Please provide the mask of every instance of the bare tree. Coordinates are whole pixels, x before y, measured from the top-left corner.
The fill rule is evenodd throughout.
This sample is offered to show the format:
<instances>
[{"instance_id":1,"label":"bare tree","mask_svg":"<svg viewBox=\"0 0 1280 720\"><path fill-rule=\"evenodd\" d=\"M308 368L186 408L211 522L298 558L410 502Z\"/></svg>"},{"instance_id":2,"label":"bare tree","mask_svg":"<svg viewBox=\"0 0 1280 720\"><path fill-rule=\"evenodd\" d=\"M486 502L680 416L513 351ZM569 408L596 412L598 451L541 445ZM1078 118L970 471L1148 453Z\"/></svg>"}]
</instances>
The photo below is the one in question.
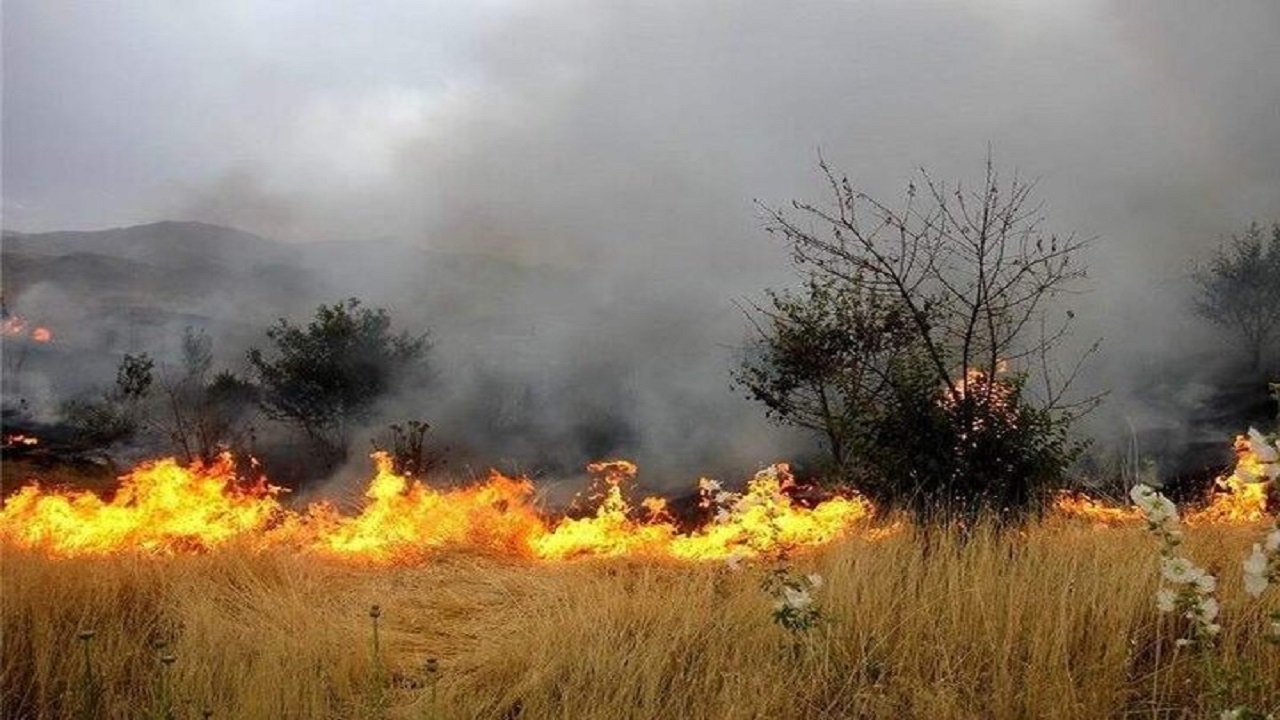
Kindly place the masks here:
<instances>
[{"instance_id":1,"label":"bare tree","mask_svg":"<svg viewBox=\"0 0 1280 720\"><path fill-rule=\"evenodd\" d=\"M1096 405L1098 397L1072 399L1068 392L1086 357L1096 351L1097 343L1061 370L1052 359L1075 318L1072 312L1055 313L1054 298L1070 292L1086 273L1077 260L1089 241L1073 235L1062 237L1044 232L1043 203L1032 199L1036 184L1015 179L1003 187L991 158L987 158L983 185L975 191L960 184L949 188L920 170L920 183L909 183L903 203L896 208L855 189L846 176L837 176L823 160L819 163L832 191L834 203L830 209L798 201L791 205L811 222L803 224L780 210L766 208L770 231L788 240L797 264L821 276L838 279L887 304L900 304L915 329L915 336L938 383L957 396L966 396L975 377L993 378L1012 368L1033 375L1042 407L1074 417ZM820 222L830 232L820 232L811 221Z\"/></svg>"},{"instance_id":2,"label":"bare tree","mask_svg":"<svg viewBox=\"0 0 1280 720\"><path fill-rule=\"evenodd\" d=\"M152 421L156 429L166 435L187 461L197 460L210 461L220 452L230 449L247 451L254 430L252 422L256 403L256 389L245 380L228 371L213 372L213 340L203 331L187 327L183 333L181 362L176 370L166 369L159 382L163 397Z\"/></svg>"},{"instance_id":3,"label":"bare tree","mask_svg":"<svg viewBox=\"0 0 1280 720\"><path fill-rule=\"evenodd\" d=\"M891 205L859 190L822 161L820 167L832 192L829 206L796 201L788 211L765 207L769 231L786 239L798 269L813 279L807 305L777 294L771 309L756 308L755 326L764 340L763 371L744 365L752 395L770 405L770 381L781 377L792 404L774 402L770 410L791 413L784 421L829 432L842 416L824 413L823 392L832 387L831 376L870 394L859 410L868 431L868 446L890 499L908 492L914 510L1020 509L1033 506L1039 488L1061 475L1080 447L1065 438L1069 423L1096 405L1100 397L1073 398L1069 389L1097 342L1067 364L1057 358L1075 316L1055 302L1086 275L1077 259L1089 242L1074 235L1058 236L1044 231L1043 204L1033 199L1035 184L1015 178L1005 185L988 157L981 187L942 185L922 170L899 204ZM811 357L829 357L807 379L828 379L797 394L781 360ZM854 298L856 312L830 315L831 298ZM837 360L820 348L844 334L844 360ZM777 354L789 343L801 349Z\"/></svg>"},{"instance_id":4,"label":"bare tree","mask_svg":"<svg viewBox=\"0 0 1280 720\"><path fill-rule=\"evenodd\" d=\"M1267 353L1280 338L1280 223L1272 225L1270 243L1265 242L1263 229L1255 221L1242 236L1233 235L1229 244L1222 244L1208 263L1197 268L1192 277L1198 291L1194 307L1198 314L1234 334L1241 340L1252 372L1261 373Z\"/></svg>"}]
</instances>

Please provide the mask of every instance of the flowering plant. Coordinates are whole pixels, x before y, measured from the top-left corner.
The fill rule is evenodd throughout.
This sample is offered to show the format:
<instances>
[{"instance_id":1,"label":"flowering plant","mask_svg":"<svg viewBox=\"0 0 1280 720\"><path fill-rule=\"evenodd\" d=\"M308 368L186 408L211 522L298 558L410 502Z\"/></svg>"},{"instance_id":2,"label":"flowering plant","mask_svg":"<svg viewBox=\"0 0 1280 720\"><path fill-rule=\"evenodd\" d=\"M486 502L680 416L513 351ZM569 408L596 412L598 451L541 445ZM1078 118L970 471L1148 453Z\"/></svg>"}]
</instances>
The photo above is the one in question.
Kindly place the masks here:
<instances>
[{"instance_id":1,"label":"flowering plant","mask_svg":"<svg viewBox=\"0 0 1280 720\"><path fill-rule=\"evenodd\" d=\"M1229 684L1216 656L1208 652L1222 627L1217 623L1220 607L1215 595L1218 580L1178 551L1183 539L1177 508L1170 500L1148 485L1140 484L1131 489L1130 497L1143 514L1149 530L1161 540L1160 585L1155 597L1157 608L1164 613L1180 612L1190 623L1189 633L1175 641L1179 647L1197 644L1205 651L1203 657L1218 690ZM1274 483L1280 476L1280 439L1266 437L1252 427L1238 446L1244 450L1237 462L1232 478L1243 483ZM1280 517L1260 542L1256 543L1242 564L1245 590L1249 596L1258 597L1274 582L1280 581ZM1220 712L1219 720L1274 720L1274 714L1264 714L1245 706L1235 706ZM1280 642L1280 611L1270 614L1266 637L1273 642Z\"/></svg>"},{"instance_id":2,"label":"flowering plant","mask_svg":"<svg viewBox=\"0 0 1280 720\"><path fill-rule=\"evenodd\" d=\"M1242 563L1245 592L1253 597L1258 597L1273 583L1280 582L1280 517L1260 542L1254 544L1250 553ZM1280 476L1280 436L1269 439L1251 427L1248 434L1248 453L1237 465L1234 475L1246 483L1275 482ZM1267 634L1269 641L1280 643L1280 612L1274 612L1269 616L1270 624Z\"/></svg>"},{"instance_id":3,"label":"flowering plant","mask_svg":"<svg viewBox=\"0 0 1280 720\"><path fill-rule=\"evenodd\" d=\"M756 477L766 482L756 484L755 491L744 494L726 491L718 481L706 479L699 481L699 488L703 496L703 506L714 510L715 523L728 523L758 510L763 510L762 518L768 530L769 541L762 550L768 550L766 557L775 565L763 576L761 587L773 600L772 618L778 625L794 633L807 631L820 621L822 614L814 594L823 586L823 578L815 573L803 574L793 568L789 562L790 546L779 540L781 532L774 509L778 506L781 484L776 477L776 468L769 468ZM734 554L727 558L726 565L732 571L740 570L749 557L744 554ZM762 491L773 487L772 493Z\"/></svg>"},{"instance_id":4,"label":"flowering plant","mask_svg":"<svg viewBox=\"0 0 1280 720\"><path fill-rule=\"evenodd\" d=\"M1144 515L1149 530L1161 540L1160 587L1155 596L1159 611L1169 613L1178 612L1191 621L1190 634L1175 641L1180 646L1186 646L1198 641L1209 645L1222 629L1216 621L1221 608L1215 596L1217 582L1215 577L1179 552L1183 537L1177 508L1169 499L1145 484L1138 484L1131 490L1131 498Z\"/></svg>"},{"instance_id":5,"label":"flowering plant","mask_svg":"<svg viewBox=\"0 0 1280 720\"><path fill-rule=\"evenodd\" d=\"M779 567L767 574L762 582L763 589L775 598L772 615L775 622L782 627L793 632L805 631L813 627L821 620L822 614L812 594L823 586L823 578L817 574L801 575L788 567Z\"/></svg>"}]
</instances>

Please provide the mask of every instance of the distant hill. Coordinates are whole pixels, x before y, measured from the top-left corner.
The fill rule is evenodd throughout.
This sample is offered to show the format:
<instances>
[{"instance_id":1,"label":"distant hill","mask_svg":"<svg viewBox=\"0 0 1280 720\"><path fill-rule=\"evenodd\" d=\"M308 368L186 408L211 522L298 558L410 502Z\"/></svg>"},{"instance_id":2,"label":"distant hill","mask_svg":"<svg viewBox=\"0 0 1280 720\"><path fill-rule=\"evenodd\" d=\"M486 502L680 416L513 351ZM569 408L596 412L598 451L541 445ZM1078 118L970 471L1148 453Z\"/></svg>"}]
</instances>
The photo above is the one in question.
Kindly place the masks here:
<instances>
[{"instance_id":1,"label":"distant hill","mask_svg":"<svg viewBox=\"0 0 1280 720\"><path fill-rule=\"evenodd\" d=\"M643 273L608 273L519 263L480 254L434 251L404 240L285 243L230 228L191 222L161 222L92 232L4 233L0 243L0 275L6 310L53 332L49 343L26 333L4 338L3 406L25 422L56 422L63 401L110 387L122 354L148 352L162 375L175 368L185 327L208 331L217 368L247 373L246 349L266 343L265 332L281 317L305 324L319 305L358 296L367 306L388 308L397 330L430 331L438 385L385 400L384 419L427 418L462 468L504 462L508 468L531 468L571 477L589 460L622 455L638 459L654 477L677 476L691 464L714 473L718 462L763 454L736 430L746 416L728 390L722 363L727 352L703 331L734 310L687 298Z\"/></svg>"},{"instance_id":2,"label":"distant hill","mask_svg":"<svg viewBox=\"0 0 1280 720\"><path fill-rule=\"evenodd\" d=\"M242 270L264 264L284 263L294 253L289 246L235 229L198 222L163 221L149 224L96 231L62 231L30 234L4 231L3 246L5 252L27 255L62 256L82 254L101 255L168 268L197 268L207 270L220 266L232 270Z\"/></svg>"},{"instance_id":3,"label":"distant hill","mask_svg":"<svg viewBox=\"0 0 1280 720\"><path fill-rule=\"evenodd\" d=\"M175 348L185 326L207 328L224 356L238 361L247 345L261 342L264 330L281 316L304 322L319 303L360 296L369 305L388 307L399 324L466 336L469 344L495 338L500 343L536 332L536 323L556 322L554 309L577 278L571 271L529 267L485 256L431 252L410 244L388 240L287 244L231 228L195 222L169 221L97 231L26 233L5 231L0 246L0 273L7 310L54 331L54 344L41 350L45 367L57 376L70 375L72 383L58 378L54 384L63 387L107 379L121 353L146 351L159 358Z\"/></svg>"}]
</instances>

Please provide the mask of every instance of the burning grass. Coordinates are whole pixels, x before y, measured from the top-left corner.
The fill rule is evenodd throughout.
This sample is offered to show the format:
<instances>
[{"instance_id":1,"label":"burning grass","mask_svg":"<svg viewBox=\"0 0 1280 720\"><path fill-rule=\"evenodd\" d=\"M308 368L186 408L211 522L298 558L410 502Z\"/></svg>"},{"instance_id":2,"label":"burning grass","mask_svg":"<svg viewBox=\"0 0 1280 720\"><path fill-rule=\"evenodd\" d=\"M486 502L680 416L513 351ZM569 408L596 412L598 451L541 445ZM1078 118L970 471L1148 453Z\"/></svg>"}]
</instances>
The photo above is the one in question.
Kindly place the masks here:
<instances>
[{"instance_id":1,"label":"burning grass","mask_svg":"<svg viewBox=\"0 0 1280 720\"><path fill-rule=\"evenodd\" d=\"M210 553L159 558L133 555L55 559L27 550L7 549L3 564L5 652L0 657L0 695L6 717L73 718L83 694L84 662L76 635L89 628L102 717L137 717L155 706L163 672L178 715L247 718L516 718L1117 717L1129 713L1171 718L1203 710L1197 660L1174 647L1175 627L1154 608L1156 551L1137 526L1098 530L1085 524L1057 522L1032 528L1022 538L979 531L961 543L955 533L935 533L927 541L909 529L874 540L852 536L794 562L824 575L824 621L799 639L773 624L759 584L763 567L732 572L724 564L622 559L552 564L500 555L446 551L417 566L372 566L272 551L249 553L231 543ZM1222 577L1224 658L1261 669L1252 700L1280 697L1280 649L1250 630L1280 603L1251 601L1241 593L1238 564L1258 528L1207 525L1190 533L1189 547ZM379 661L373 661L369 607L380 605ZM427 658L437 658L438 673L427 672ZM163 652L175 658L168 668L157 659Z\"/></svg>"},{"instance_id":2,"label":"burning grass","mask_svg":"<svg viewBox=\"0 0 1280 720\"><path fill-rule=\"evenodd\" d=\"M349 515L325 504L290 510L269 482L237 480L230 461L185 468L167 460L138 467L111 496L30 486L9 497L1 514L0 712L4 717L460 718L1005 718L1200 717L1212 710L1202 658L1180 644L1184 621L1155 607L1160 551L1149 542L1141 512L1064 494L1047 520L1017 531L921 529L897 518L870 519L871 505L854 494L805 505L794 499L785 465L766 468L736 494L707 479L699 483L709 520L697 527L679 529L660 500L627 501L636 466L620 461L596 465L600 492L595 510L577 518L551 518L535 508L528 481L496 475L474 486L439 489L397 474L381 456L363 508ZM1239 562L1270 521L1260 483L1275 464L1270 447L1241 440L1236 471L1206 508L1188 514L1187 550L1216 577L1223 609L1214 649L1225 668L1253 668L1252 682L1231 688L1232 701L1280 711L1280 646L1264 641L1268 613L1280 611L1280 596L1245 597ZM764 587L782 577L807 577L800 608L816 593L822 611L787 629Z\"/></svg>"},{"instance_id":3,"label":"burning grass","mask_svg":"<svg viewBox=\"0 0 1280 720\"><path fill-rule=\"evenodd\" d=\"M871 505L855 494L833 497L808 507L791 498L794 482L785 465L774 465L757 474L741 493L725 492L715 481L702 481L705 508L716 511L713 521L682 533L668 514L662 498L645 498L638 511L624 496L637 468L626 460L597 463L588 468L599 477L595 512L580 518L549 517L534 504L532 482L492 473L487 482L444 489L395 473L387 454L375 453L376 472L365 491L366 504L353 515L321 502L296 511L282 504L279 490L262 478L246 483L235 475L233 458L224 455L217 462L184 467L171 459L144 464L123 477L112 497L29 485L7 498L0 513L0 540L63 557L143 551L164 554L209 550L232 542L254 549L286 548L324 556L379 563L409 562L443 548L469 548L543 560L620 556L696 560L752 557L778 549L814 547L830 542L870 515Z\"/></svg>"}]
</instances>

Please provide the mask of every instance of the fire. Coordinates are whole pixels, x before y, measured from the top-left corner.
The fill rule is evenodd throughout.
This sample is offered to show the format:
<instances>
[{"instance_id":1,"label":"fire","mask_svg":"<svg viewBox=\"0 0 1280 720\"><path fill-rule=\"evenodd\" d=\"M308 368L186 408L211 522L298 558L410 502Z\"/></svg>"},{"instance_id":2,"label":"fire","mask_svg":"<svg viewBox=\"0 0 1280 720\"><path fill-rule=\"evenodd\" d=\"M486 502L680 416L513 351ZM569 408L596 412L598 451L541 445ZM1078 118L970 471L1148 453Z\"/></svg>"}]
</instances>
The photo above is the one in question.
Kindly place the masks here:
<instances>
[{"instance_id":1,"label":"fire","mask_svg":"<svg viewBox=\"0 0 1280 720\"><path fill-rule=\"evenodd\" d=\"M608 461L588 465L588 471L602 478L605 489L595 513L587 517L562 519L532 540L532 550L537 557L548 559L563 559L591 555L611 557L626 555L661 555L676 535L676 528L666 519L665 502L655 498L646 498L642 505L648 510L648 519L638 519L623 494L623 486L633 481L638 467L627 461Z\"/></svg>"},{"instance_id":2,"label":"fire","mask_svg":"<svg viewBox=\"0 0 1280 720\"><path fill-rule=\"evenodd\" d=\"M967 394L982 395L990 392L989 401L997 408L1006 407L1011 390L999 376L1008 372L1008 360L1001 359L996 362L995 375L989 375L985 370L977 368L967 368L962 379L955 381L952 387L944 388L944 400L949 404L954 404L965 398Z\"/></svg>"},{"instance_id":3,"label":"fire","mask_svg":"<svg viewBox=\"0 0 1280 720\"><path fill-rule=\"evenodd\" d=\"M375 453L376 471L365 492L365 504L356 514L345 514L330 503L317 503L295 512L279 502L280 490L262 479L246 485L236 478L233 459L227 454L213 464L183 467L171 459L145 464L123 478L114 497L107 501L92 493L46 490L33 483L9 498L0 512L0 540L61 556L103 554L139 550L161 554L205 550L234 542L253 548L280 547L334 557L375 562L409 562L442 547L463 547L547 561L587 557L639 556L683 560L707 560L754 556L829 543L871 512L871 505L859 496L835 497L807 509L785 494L794 482L785 465L775 465L757 474L742 494L727 494L729 501L714 521L687 532L678 531L660 498L645 498L638 513L625 498L624 488L635 480L636 466L623 460L592 464L588 470L600 477L605 490L593 513L584 517L548 519L534 506L532 482L492 472L488 480L466 487L440 489L395 473L389 456Z\"/></svg>"},{"instance_id":4,"label":"fire","mask_svg":"<svg viewBox=\"0 0 1280 720\"><path fill-rule=\"evenodd\" d=\"M1236 462L1232 473L1216 480L1217 490L1204 508L1187 513L1187 522L1191 524L1249 524L1269 519L1267 505L1269 492L1280 469L1280 462L1274 459L1278 452L1270 449L1261 436L1251 431L1250 435L1237 436L1234 443ZM1054 500L1054 508L1060 515L1088 520L1097 525L1111 525L1142 521L1143 513L1135 507L1109 505L1075 492L1061 491Z\"/></svg>"},{"instance_id":5,"label":"fire","mask_svg":"<svg viewBox=\"0 0 1280 720\"><path fill-rule=\"evenodd\" d=\"M997 361L994 375L978 368L966 368L963 377L944 387L939 401L942 407L952 409L963 406L967 399L972 404L983 408L988 412L980 412L972 421L974 429L981 430L985 428L989 418L999 418L1001 422L1012 425L1016 424L1016 410L1013 406L1014 387L1000 376L1008 372L1008 361L1001 359ZM965 431L960 434L962 439L969 433Z\"/></svg>"},{"instance_id":6,"label":"fire","mask_svg":"<svg viewBox=\"0 0 1280 720\"><path fill-rule=\"evenodd\" d=\"M529 501L534 489L528 480L508 478L494 471L487 482L469 488L438 490L395 473L389 456L384 453L374 453L377 471L364 494L369 501L356 516L344 516L329 504L312 505L302 516L291 516L284 529L274 534L279 538L328 555L383 561L388 561L448 545L464 545L495 550L517 551L526 546L528 538L541 529L541 522Z\"/></svg>"},{"instance_id":7,"label":"fire","mask_svg":"<svg viewBox=\"0 0 1280 720\"><path fill-rule=\"evenodd\" d=\"M171 458L144 464L123 478L113 498L105 501L93 493L46 491L34 483L23 488L6 500L0 514L0 537L21 546L42 548L55 555L103 554L131 548L164 553L216 547L263 527L282 511L276 497L280 490L261 481L246 486L236 479L232 458L228 454L208 466L197 463L184 468Z\"/></svg>"},{"instance_id":8,"label":"fire","mask_svg":"<svg viewBox=\"0 0 1280 720\"><path fill-rule=\"evenodd\" d=\"M1187 521L1193 524L1224 523L1249 523L1268 519L1267 506L1268 491L1275 480L1269 480L1268 467L1276 463L1264 460L1260 451L1265 451L1266 447L1255 442L1247 435L1239 435L1235 440L1236 465L1233 474L1217 479L1218 490L1204 509L1190 514Z\"/></svg>"},{"instance_id":9,"label":"fire","mask_svg":"<svg viewBox=\"0 0 1280 720\"><path fill-rule=\"evenodd\" d=\"M29 447L39 445L39 440L37 437L16 433L4 435L3 444L6 447L24 446Z\"/></svg>"},{"instance_id":10,"label":"fire","mask_svg":"<svg viewBox=\"0 0 1280 720\"><path fill-rule=\"evenodd\" d=\"M627 494L638 473L635 464L617 459L587 466L600 488L591 511L576 517L549 517L538 508L530 480L491 472L487 480L462 487L440 487L397 473L388 454L374 453L375 472L364 493L363 507L350 514L325 501L294 510L281 503L281 490L262 477L250 482L239 478L229 453L211 463L182 466L171 458L143 464L120 479L119 487L108 500L92 492L49 489L31 483L6 500L0 510L0 542L42 550L57 557L139 551L163 555L206 550L231 544L252 549L278 548L335 558L378 563L407 563L444 548L465 548L541 561L558 561L589 557L638 557L691 561L780 556L834 541L873 513L872 505L858 494L835 496L809 506L794 500L795 481L785 463L760 470L741 492L729 492L713 480L701 479L702 506L714 517L692 529L682 530L671 518L664 499L650 496L633 505ZM1265 519L1267 488L1280 473L1280 452L1257 440L1261 435L1237 438L1235 472L1219 482L1222 490L1205 509L1188 513L1189 523L1251 523ZM1062 492L1053 505L1060 515L1087 520L1102 527L1142 520L1136 508L1108 505L1076 493ZM5 436L5 445L38 443L37 438L15 434ZM897 525L865 532L872 539L901 530Z\"/></svg>"},{"instance_id":11,"label":"fire","mask_svg":"<svg viewBox=\"0 0 1280 720\"><path fill-rule=\"evenodd\" d=\"M28 321L20 315L6 313L0 324L0 333L7 337L28 337L33 341L39 343L49 343L53 337L52 331L48 328L43 326L37 326L28 331Z\"/></svg>"},{"instance_id":12,"label":"fire","mask_svg":"<svg viewBox=\"0 0 1280 720\"><path fill-rule=\"evenodd\" d=\"M15 336L24 334L26 325L25 321L22 317L15 315L7 315L0 324L0 331L6 336Z\"/></svg>"},{"instance_id":13,"label":"fire","mask_svg":"<svg viewBox=\"0 0 1280 720\"><path fill-rule=\"evenodd\" d=\"M1133 506L1119 506L1107 504L1089 497L1082 493L1064 490L1056 495L1053 506L1056 512L1064 516L1086 520L1101 526L1110 526L1143 520L1142 512Z\"/></svg>"},{"instance_id":14,"label":"fire","mask_svg":"<svg viewBox=\"0 0 1280 720\"><path fill-rule=\"evenodd\" d=\"M861 496L833 497L809 509L796 506L785 491L796 485L787 464L776 464L757 473L740 495L730 493L718 504L714 496L708 498L710 504L720 506L715 521L686 536L674 539L671 548L673 556L688 559L709 559L739 556L751 557L824 544L836 539L852 524L869 516L872 511L871 503ZM704 482L704 497L711 494L708 489L715 486Z\"/></svg>"}]
</instances>

